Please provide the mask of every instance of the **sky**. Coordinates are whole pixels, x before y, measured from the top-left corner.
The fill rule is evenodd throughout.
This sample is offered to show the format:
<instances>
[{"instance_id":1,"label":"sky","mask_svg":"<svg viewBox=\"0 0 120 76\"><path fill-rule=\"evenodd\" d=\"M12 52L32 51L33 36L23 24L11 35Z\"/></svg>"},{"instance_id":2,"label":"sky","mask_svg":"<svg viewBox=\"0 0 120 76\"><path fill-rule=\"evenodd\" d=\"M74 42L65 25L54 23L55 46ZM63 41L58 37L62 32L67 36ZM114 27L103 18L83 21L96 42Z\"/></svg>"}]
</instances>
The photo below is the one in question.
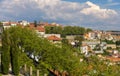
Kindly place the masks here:
<instances>
[{"instance_id":1,"label":"sky","mask_svg":"<svg viewBox=\"0 0 120 76\"><path fill-rule=\"evenodd\" d=\"M53 22L65 25L72 25L84 27L101 30L116 30L120 31L120 0L0 0L0 21L19 21L21 20L34 21L34 20L46 22Z\"/></svg>"}]
</instances>

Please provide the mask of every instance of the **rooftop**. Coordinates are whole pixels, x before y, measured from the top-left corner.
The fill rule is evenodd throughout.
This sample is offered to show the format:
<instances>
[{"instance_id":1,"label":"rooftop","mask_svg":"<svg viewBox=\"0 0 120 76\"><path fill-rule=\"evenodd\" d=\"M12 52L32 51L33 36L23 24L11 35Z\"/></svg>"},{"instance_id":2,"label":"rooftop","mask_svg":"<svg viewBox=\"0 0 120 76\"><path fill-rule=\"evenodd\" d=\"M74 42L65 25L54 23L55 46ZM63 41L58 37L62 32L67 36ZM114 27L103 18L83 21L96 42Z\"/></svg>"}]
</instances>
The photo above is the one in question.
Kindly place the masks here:
<instances>
[{"instance_id":1,"label":"rooftop","mask_svg":"<svg viewBox=\"0 0 120 76\"><path fill-rule=\"evenodd\" d=\"M50 35L52 36L48 36L47 39L49 40L60 41L62 39L54 35Z\"/></svg>"}]
</instances>

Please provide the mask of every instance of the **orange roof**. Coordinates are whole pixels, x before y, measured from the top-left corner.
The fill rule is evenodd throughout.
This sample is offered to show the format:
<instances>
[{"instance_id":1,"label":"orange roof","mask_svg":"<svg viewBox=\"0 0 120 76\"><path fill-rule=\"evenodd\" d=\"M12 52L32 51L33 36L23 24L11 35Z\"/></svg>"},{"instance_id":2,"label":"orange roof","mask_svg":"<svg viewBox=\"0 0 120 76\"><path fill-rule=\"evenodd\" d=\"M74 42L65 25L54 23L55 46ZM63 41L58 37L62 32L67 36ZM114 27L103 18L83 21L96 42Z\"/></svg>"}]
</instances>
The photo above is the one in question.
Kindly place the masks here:
<instances>
[{"instance_id":1,"label":"orange roof","mask_svg":"<svg viewBox=\"0 0 120 76\"><path fill-rule=\"evenodd\" d=\"M18 22L8 22L11 24L18 24Z\"/></svg>"},{"instance_id":2,"label":"orange roof","mask_svg":"<svg viewBox=\"0 0 120 76\"><path fill-rule=\"evenodd\" d=\"M52 36L48 36L47 39L49 40L60 41L62 39L54 35L50 35Z\"/></svg>"},{"instance_id":3,"label":"orange roof","mask_svg":"<svg viewBox=\"0 0 120 76\"><path fill-rule=\"evenodd\" d=\"M111 57L107 57L105 58L111 61L116 62L120 61L120 58Z\"/></svg>"},{"instance_id":4,"label":"orange roof","mask_svg":"<svg viewBox=\"0 0 120 76\"><path fill-rule=\"evenodd\" d=\"M10 23L8 22L3 22L3 25L8 26L6 25L10 25Z\"/></svg>"},{"instance_id":5,"label":"orange roof","mask_svg":"<svg viewBox=\"0 0 120 76\"><path fill-rule=\"evenodd\" d=\"M45 32L45 28L41 26L39 26L35 27L34 23L30 23L28 28L38 30L40 32Z\"/></svg>"},{"instance_id":6,"label":"orange roof","mask_svg":"<svg viewBox=\"0 0 120 76\"><path fill-rule=\"evenodd\" d=\"M37 30L40 32L45 32L45 28L41 26L37 26L36 29Z\"/></svg>"},{"instance_id":7,"label":"orange roof","mask_svg":"<svg viewBox=\"0 0 120 76\"><path fill-rule=\"evenodd\" d=\"M86 44L82 44L82 46L89 46Z\"/></svg>"},{"instance_id":8,"label":"orange roof","mask_svg":"<svg viewBox=\"0 0 120 76\"><path fill-rule=\"evenodd\" d=\"M34 29L35 27L34 23L30 23L29 26L30 29Z\"/></svg>"},{"instance_id":9,"label":"orange roof","mask_svg":"<svg viewBox=\"0 0 120 76\"><path fill-rule=\"evenodd\" d=\"M41 26L45 26L49 24L46 22L41 23L39 25Z\"/></svg>"},{"instance_id":10,"label":"orange roof","mask_svg":"<svg viewBox=\"0 0 120 76\"><path fill-rule=\"evenodd\" d=\"M55 26L57 25L48 24L46 25L44 26Z\"/></svg>"}]
</instances>

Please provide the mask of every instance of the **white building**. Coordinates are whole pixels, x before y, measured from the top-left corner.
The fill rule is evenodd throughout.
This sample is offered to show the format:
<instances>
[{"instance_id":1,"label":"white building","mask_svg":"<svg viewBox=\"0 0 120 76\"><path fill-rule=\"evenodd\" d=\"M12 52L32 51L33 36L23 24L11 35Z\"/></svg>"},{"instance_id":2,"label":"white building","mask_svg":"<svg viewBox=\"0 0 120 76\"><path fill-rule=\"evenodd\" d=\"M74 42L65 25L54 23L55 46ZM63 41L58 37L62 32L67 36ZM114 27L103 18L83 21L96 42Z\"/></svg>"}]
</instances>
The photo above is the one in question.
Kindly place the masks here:
<instances>
[{"instance_id":1,"label":"white building","mask_svg":"<svg viewBox=\"0 0 120 76\"><path fill-rule=\"evenodd\" d=\"M88 48L89 50L89 46L85 44L84 43L81 47L81 53L85 53L83 54L88 55L88 50L89 52Z\"/></svg>"},{"instance_id":2,"label":"white building","mask_svg":"<svg viewBox=\"0 0 120 76\"><path fill-rule=\"evenodd\" d=\"M96 45L100 44L100 41L95 40L91 40L89 41L82 41L82 44L88 44L86 45L90 46L91 49L93 49L97 46Z\"/></svg>"},{"instance_id":3,"label":"white building","mask_svg":"<svg viewBox=\"0 0 120 76\"><path fill-rule=\"evenodd\" d=\"M24 20L20 21L17 21L21 24L20 25L26 26L30 24L30 23Z\"/></svg>"}]
</instances>

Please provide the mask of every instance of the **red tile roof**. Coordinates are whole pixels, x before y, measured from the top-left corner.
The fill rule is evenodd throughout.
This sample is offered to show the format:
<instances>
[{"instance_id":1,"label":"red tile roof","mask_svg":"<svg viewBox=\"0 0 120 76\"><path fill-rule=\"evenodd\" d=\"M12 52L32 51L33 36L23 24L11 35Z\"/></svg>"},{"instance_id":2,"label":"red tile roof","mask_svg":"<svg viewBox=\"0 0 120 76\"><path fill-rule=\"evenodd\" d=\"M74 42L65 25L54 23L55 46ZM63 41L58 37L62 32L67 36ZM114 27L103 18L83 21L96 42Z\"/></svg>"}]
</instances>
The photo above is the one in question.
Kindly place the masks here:
<instances>
[{"instance_id":1,"label":"red tile roof","mask_svg":"<svg viewBox=\"0 0 120 76\"><path fill-rule=\"evenodd\" d=\"M29 26L30 29L35 29L35 27L34 23L30 23Z\"/></svg>"},{"instance_id":2,"label":"red tile roof","mask_svg":"<svg viewBox=\"0 0 120 76\"><path fill-rule=\"evenodd\" d=\"M8 22L11 24L18 24L18 22Z\"/></svg>"},{"instance_id":3,"label":"red tile roof","mask_svg":"<svg viewBox=\"0 0 120 76\"><path fill-rule=\"evenodd\" d=\"M47 37L48 40L59 41L62 39L54 35L52 35Z\"/></svg>"},{"instance_id":4,"label":"red tile roof","mask_svg":"<svg viewBox=\"0 0 120 76\"><path fill-rule=\"evenodd\" d=\"M41 26L37 26L36 29L37 30L40 32L45 32L45 28Z\"/></svg>"},{"instance_id":5,"label":"red tile roof","mask_svg":"<svg viewBox=\"0 0 120 76\"><path fill-rule=\"evenodd\" d=\"M120 58L111 57L107 57L105 58L111 61L116 62L120 61Z\"/></svg>"},{"instance_id":6,"label":"red tile roof","mask_svg":"<svg viewBox=\"0 0 120 76\"><path fill-rule=\"evenodd\" d=\"M34 23L30 23L29 28L31 29L35 29L39 31L40 32L45 32L45 28L41 26L39 26L35 27Z\"/></svg>"}]
</instances>

